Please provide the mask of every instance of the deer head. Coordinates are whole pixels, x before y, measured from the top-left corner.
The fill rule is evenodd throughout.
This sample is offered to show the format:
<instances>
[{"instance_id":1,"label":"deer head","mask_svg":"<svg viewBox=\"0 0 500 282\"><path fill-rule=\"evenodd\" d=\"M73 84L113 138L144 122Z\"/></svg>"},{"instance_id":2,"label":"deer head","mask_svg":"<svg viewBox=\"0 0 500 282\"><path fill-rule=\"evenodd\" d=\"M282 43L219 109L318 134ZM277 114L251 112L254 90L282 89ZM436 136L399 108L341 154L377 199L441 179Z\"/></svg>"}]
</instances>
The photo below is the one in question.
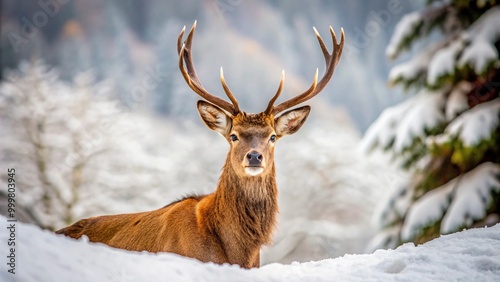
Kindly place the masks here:
<instances>
[{"instance_id":1,"label":"deer head","mask_svg":"<svg viewBox=\"0 0 500 282\"><path fill-rule=\"evenodd\" d=\"M311 86L304 92L291 99L281 103L275 107L274 103L282 92L285 76L283 71L281 80L277 91L270 101L265 111L255 114L246 113L240 110L237 100L227 85L221 67L220 72L220 79L224 90L231 103L209 93L202 85L196 73L192 59L192 43L196 25L195 21L186 39L182 44L185 27L181 31L177 43L177 48L179 55L179 67L186 82L193 91L207 101L200 100L197 105L199 114L206 125L211 129L221 134L229 143L231 147L228 158L229 164L237 175L241 177L250 177L268 173L273 170L274 150L275 142L281 137L297 132L305 122L310 112L310 106L304 106L291 110L287 110L310 99L321 92L333 75L336 66L341 56L345 37L342 29L341 36L340 44L331 26L330 31L333 43L333 53L329 53L321 37L314 27L314 31L325 59L326 67L325 74L318 83L318 70L317 68Z\"/></svg>"}]
</instances>

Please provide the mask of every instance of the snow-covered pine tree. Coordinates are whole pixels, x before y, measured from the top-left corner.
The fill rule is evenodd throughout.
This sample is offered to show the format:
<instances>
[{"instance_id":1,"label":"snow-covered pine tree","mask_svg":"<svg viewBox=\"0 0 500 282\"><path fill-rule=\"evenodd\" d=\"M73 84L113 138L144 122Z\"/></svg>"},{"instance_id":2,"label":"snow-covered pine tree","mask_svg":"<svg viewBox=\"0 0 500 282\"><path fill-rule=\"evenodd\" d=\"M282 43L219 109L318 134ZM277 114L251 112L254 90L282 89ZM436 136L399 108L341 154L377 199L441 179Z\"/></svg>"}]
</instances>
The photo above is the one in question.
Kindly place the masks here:
<instances>
[{"instance_id":1,"label":"snow-covered pine tree","mask_svg":"<svg viewBox=\"0 0 500 282\"><path fill-rule=\"evenodd\" d=\"M409 182L395 188L381 212L380 217L384 231L371 244L375 246L394 247L404 242L424 242L443 234L454 232L469 227L490 225L500 221L500 136L499 132L500 106L500 62L499 58L500 36L500 7L496 1L481 0L473 1L450 0L446 1L427 1L426 7L421 10L405 15L397 25L386 51L388 57L394 59L416 45L421 46L408 61L395 65L389 73L389 85L400 85L415 94L402 103L385 110L367 131L363 141L364 150L369 150L376 147L391 151L395 160L412 174Z\"/></svg>"}]
</instances>

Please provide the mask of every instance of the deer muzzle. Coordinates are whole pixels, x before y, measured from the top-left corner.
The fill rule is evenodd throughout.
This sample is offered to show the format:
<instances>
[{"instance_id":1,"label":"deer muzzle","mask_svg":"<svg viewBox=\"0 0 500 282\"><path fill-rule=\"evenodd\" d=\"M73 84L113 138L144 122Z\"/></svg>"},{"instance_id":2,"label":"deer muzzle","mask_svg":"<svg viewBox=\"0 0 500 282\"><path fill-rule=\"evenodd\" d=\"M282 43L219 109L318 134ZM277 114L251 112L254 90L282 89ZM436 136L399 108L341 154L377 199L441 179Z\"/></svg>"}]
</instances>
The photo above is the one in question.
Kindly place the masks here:
<instances>
[{"instance_id":1,"label":"deer muzzle","mask_svg":"<svg viewBox=\"0 0 500 282\"><path fill-rule=\"evenodd\" d=\"M263 155L260 153L256 151L252 151L246 154L246 161L245 172L251 176L255 176L263 172L264 169L263 164Z\"/></svg>"}]
</instances>

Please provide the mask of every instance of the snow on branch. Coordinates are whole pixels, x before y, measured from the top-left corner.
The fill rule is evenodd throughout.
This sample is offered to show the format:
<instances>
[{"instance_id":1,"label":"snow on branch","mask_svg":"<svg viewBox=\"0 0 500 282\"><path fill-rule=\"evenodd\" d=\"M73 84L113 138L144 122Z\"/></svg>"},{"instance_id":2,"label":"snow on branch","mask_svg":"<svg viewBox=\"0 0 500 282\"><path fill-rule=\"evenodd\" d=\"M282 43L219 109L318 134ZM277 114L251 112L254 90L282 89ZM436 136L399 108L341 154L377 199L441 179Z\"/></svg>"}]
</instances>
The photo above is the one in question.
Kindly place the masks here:
<instances>
[{"instance_id":1,"label":"snow on branch","mask_svg":"<svg viewBox=\"0 0 500 282\"><path fill-rule=\"evenodd\" d=\"M500 165L488 162L482 164L465 174L457 177L451 180L445 184L427 193L416 201L407 213L401 233L402 240L407 241L411 241L423 227L428 226L437 221L445 215L441 223L440 232L444 234L450 233L455 231L463 226L468 226L472 225L474 220L483 219L492 201L491 195L491 191L500 192Z\"/></svg>"},{"instance_id":2,"label":"snow on branch","mask_svg":"<svg viewBox=\"0 0 500 282\"><path fill-rule=\"evenodd\" d=\"M396 65L391 68L389 72L388 78L388 82L389 86L393 86L397 84L403 84L407 88L411 85L415 84L417 82L421 82L418 84L425 84L429 66L435 53L440 50L445 42L441 42L425 49L421 52L417 54L410 60Z\"/></svg>"},{"instance_id":3,"label":"snow on branch","mask_svg":"<svg viewBox=\"0 0 500 282\"><path fill-rule=\"evenodd\" d=\"M486 73L493 66L499 63L499 54L494 44L500 39L500 7L495 7L485 13L466 30L459 33L448 36L440 42L425 49L409 61L397 65L392 68L389 74L389 83L394 84L402 82L406 84L411 84L423 77L425 77L427 85L433 87L439 86L443 78L453 76L458 71L462 71L469 68L479 75ZM406 16L398 25L391 41L387 48L388 56L396 56L401 44L405 34L410 32L413 24L419 23L418 18L420 12L415 12ZM401 27L405 27L406 33L399 31Z\"/></svg>"},{"instance_id":4,"label":"snow on branch","mask_svg":"<svg viewBox=\"0 0 500 282\"><path fill-rule=\"evenodd\" d=\"M446 12L450 4L445 1L430 6L420 11L413 12L406 15L399 21L391 38L390 42L386 48L386 56L392 59L396 58L404 49L408 47L413 40L424 33L429 31L432 26L431 25L434 20Z\"/></svg>"},{"instance_id":5,"label":"snow on branch","mask_svg":"<svg viewBox=\"0 0 500 282\"><path fill-rule=\"evenodd\" d=\"M481 41L474 41L466 48L464 50L458 62L459 67L469 66L478 74L484 74L487 70L490 65L497 60L499 56L498 52L493 44L487 42Z\"/></svg>"},{"instance_id":6,"label":"snow on branch","mask_svg":"<svg viewBox=\"0 0 500 282\"><path fill-rule=\"evenodd\" d=\"M465 42L459 38L458 38L446 47L439 50L433 55L428 67L427 76L427 84L431 85L435 85L439 79L445 76L454 74L455 69L456 59L459 53L463 49Z\"/></svg>"},{"instance_id":7,"label":"snow on branch","mask_svg":"<svg viewBox=\"0 0 500 282\"><path fill-rule=\"evenodd\" d=\"M396 65L392 67L389 73L388 80L390 85L394 85L400 82L406 81L407 82L411 82L419 80L420 77L425 74L427 69L428 63L431 59L433 54L440 48L441 48L441 44L436 44L429 47L417 55L412 59L406 62Z\"/></svg>"},{"instance_id":8,"label":"snow on branch","mask_svg":"<svg viewBox=\"0 0 500 282\"><path fill-rule=\"evenodd\" d=\"M488 162L478 166L473 170L462 176L455 190L453 200L444 217L441 224L441 232L445 234L453 232L464 226L469 226L473 224L475 220L483 219L486 215L486 212L492 202L492 191L500 192L500 165Z\"/></svg>"},{"instance_id":9,"label":"snow on branch","mask_svg":"<svg viewBox=\"0 0 500 282\"><path fill-rule=\"evenodd\" d=\"M500 39L500 7L494 7L486 12L477 20L470 27L464 34L463 37L471 44L465 48L458 62L459 66L463 66L468 65L472 67L477 74L484 73L491 62L496 61L498 62L499 54L494 44Z\"/></svg>"},{"instance_id":10,"label":"snow on branch","mask_svg":"<svg viewBox=\"0 0 500 282\"><path fill-rule=\"evenodd\" d=\"M437 221L443 216L450 203L450 197L456 184L457 179L455 179L438 188L428 192L412 204L406 216L401 232L401 239L404 241L411 241L423 227L428 226Z\"/></svg>"},{"instance_id":11,"label":"snow on branch","mask_svg":"<svg viewBox=\"0 0 500 282\"><path fill-rule=\"evenodd\" d=\"M483 140L489 138L499 125L499 121L498 116L500 112L500 97L491 101L479 105L457 117L446 127L444 133L433 137L429 137L428 142L436 144L440 144L450 140L454 137L458 137L464 147L473 147L479 144Z\"/></svg>"},{"instance_id":12,"label":"snow on branch","mask_svg":"<svg viewBox=\"0 0 500 282\"><path fill-rule=\"evenodd\" d=\"M411 188L409 181L405 181L405 182L398 185L397 184L395 188L387 199L385 203L381 206L382 208L379 212L380 215L376 217L379 221L376 223L382 226L388 226L398 221L398 219L403 218L410 205L412 204L412 200L414 197L414 192Z\"/></svg>"},{"instance_id":13,"label":"snow on branch","mask_svg":"<svg viewBox=\"0 0 500 282\"><path fill-rule=\"evenodd\" d=\"M450 135L458 135L463 144L468 147L471 147L477 144L482 140L488 138L497 127L499 122L498 118L498 114L500 111L500 99L498 98L489 102L481 104L460 116L451 123L444 131Z\"/></svg>"},{"instance_id":14,"label":"snow on branch","mask_svg":"<svg viewBox=\"0 0 500 282\"><path fill-rule=\"evenodd\" d=\"M398 56L401 51L403 42L409 38L415 31L418 26L422 24L422 20L421 11L410 13L404 16L396 26L392 37L389 44L386 48L386 56L392 59Z\"/></svg>"},{"instance_id":15,"label":"snow on branch","mask_svg":"<svg viewBox=\"0 0 500 282\"><path fill-rule=\"evenodd\" d=\"M496 7L489 10L477 20L465 31L458 36L454 37L452 42L449 45L435 53L430 62L427 74L427 83L432 86L437 84L442 77L453 75L458 69L462 69L468 66L477 74L481 74L486 73L489 68L494 62L498 62L499 55L494 44L500 39L500 8Z\"/></svg>"},{"instance_id":16,"label":"snow on branch","mask_svg":"<svg viewBox=\"0 0 500 282\"><path fill-rule=\"evenodd\" d=\"M399 153L412 144L414 138L425 136L425 130L433 128L437 126L445 120L442 108L444 107L445 97L441 93L422 90L417 95L398 105L385 109L378 119L369 127L361 144L363 150L367 151L377 146L384 148L392 146L395 152Z\"/></svg>"}]
</instances>

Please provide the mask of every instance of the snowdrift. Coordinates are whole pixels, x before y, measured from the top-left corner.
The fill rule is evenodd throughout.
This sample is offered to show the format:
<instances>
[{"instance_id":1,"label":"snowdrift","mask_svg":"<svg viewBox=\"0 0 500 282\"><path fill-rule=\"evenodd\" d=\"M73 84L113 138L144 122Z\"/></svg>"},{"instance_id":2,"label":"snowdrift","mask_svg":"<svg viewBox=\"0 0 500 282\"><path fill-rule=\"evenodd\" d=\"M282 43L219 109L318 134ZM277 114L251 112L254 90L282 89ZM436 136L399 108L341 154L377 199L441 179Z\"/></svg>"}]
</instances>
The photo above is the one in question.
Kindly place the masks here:
<instances>
[{"instance_id":1,"label":"snowdrift","mask_svg":"<svg viewBox=\"0 0 500 282\"><path fill-rule=\"evenodd\" d=\"M154 254L143 252L130 252L116 249L82 240L77 241L42 230L35 226L16 222L16 261L15 274L9 273L5 262L0 273L0 281L139 281L335 281L493 281L500 277L500 224L489 228L474 229L444 236L422 245L406 244L394 250L378 250L372 254L362 255L346 255L339 258L307 263L293 263L289 265L271 264L264 266L259 269L245 270L233 265L217 265L209 263L203 263L171 254ZM0 243L5 253L7 249L8 232L2 231L0 235ZM1 221L7 224L6 218L1 217Z\"/></svg>"}]
</instances>

